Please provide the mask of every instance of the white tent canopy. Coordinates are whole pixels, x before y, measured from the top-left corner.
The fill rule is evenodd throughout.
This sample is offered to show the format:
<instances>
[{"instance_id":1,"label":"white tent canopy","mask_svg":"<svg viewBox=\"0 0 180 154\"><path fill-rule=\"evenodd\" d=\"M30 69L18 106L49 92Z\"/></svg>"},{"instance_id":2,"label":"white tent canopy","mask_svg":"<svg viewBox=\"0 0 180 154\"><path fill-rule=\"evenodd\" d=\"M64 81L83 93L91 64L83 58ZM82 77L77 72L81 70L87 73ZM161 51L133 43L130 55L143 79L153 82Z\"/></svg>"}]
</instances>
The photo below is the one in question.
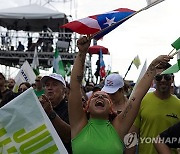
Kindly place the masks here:
<instances>
[{"instance_id":1,"label":"white tent canopy","mask_svg":"<svg viewBox=\"0 0 180 154\"><path fill-rule=\"evenodd\" d=\"M4 27L10 30L15 30L32 31L34 32L41 31L44 25L45 25L52 29L52 31L57 32L59 31L59 26L60 26L68 22L68 21L65 14L36 4L32 4L30 5L29 5L5 9L0 10L0 26Z\"/></svg>"}]
</instances>

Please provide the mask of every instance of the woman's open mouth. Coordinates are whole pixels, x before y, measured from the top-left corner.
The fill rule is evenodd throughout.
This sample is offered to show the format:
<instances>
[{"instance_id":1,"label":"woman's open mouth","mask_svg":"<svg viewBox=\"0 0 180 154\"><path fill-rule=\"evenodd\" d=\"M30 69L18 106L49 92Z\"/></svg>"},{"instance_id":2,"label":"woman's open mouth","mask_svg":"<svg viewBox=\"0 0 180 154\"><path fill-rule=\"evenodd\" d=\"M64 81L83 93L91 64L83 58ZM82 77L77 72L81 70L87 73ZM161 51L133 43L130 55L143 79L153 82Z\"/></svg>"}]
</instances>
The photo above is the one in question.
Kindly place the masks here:
<instances>
[{"instance_id":1,"label":"woman's open mouth","mask_svg":"<svg viewBox=\"0 0 180 154\"><path fill-rule=\"evenodd\" d=\"M95 104L96 107L104 107L105 105L103 101L98 100Z\"/></svg>"}]
</instances>

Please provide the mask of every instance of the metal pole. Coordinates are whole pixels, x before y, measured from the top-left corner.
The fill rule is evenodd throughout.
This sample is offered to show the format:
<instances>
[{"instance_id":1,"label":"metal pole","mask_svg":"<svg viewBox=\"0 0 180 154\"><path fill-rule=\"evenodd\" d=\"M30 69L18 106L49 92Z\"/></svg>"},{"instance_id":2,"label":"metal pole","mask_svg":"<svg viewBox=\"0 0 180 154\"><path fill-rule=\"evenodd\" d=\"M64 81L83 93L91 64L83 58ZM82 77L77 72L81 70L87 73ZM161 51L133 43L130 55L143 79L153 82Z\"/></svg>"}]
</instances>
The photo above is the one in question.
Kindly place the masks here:
<instances>
[{"instance_id":1,"label":"metal pole","mask_svg":"<svg viewBox=\"0 0 180 154\"><path fill-rule=\"evenodd\" d=\"M133 63L133 61L131 61L131 63L123 79L125 79L125 78L127 75L129 71L130 70Z\"/></svg>"}]
</instances>

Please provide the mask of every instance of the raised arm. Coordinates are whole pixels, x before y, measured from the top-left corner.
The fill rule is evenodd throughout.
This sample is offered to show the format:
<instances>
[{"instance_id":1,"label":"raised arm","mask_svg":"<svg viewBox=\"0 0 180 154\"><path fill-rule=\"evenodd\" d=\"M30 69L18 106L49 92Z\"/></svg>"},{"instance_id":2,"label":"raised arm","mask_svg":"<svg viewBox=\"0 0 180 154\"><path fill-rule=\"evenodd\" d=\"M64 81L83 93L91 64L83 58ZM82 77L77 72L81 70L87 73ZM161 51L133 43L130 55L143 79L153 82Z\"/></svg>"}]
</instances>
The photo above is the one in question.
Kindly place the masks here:
<instances>
[{"instance_id":1,"label":"raised arm","mask_svg":"<svg viewBox=\"0 0 180 154\"><path fill-rule=\"evenodd\" d=\"M72 71L71 76L70 84L69 103L69 117L71 129L71 138L74 138L81 130L87 123L87 120L85 112L83 110L82 104L81 85L83 77L84 67L85 60L87 51L89 47L90 43L90 38L84 36L77 41L77 44L79 51L75 60Z\"/></svg>"},{"instance_id":2,"label":"raised arm","mask_svg":"<svg viewBox=\"0 0 180 154\"><path fill-rule=\"evenodd\" d=\"M136 85L134 91L131 95L126 107L125 108L122 113L118 115L115 119L113 123L120 136L123 138L128 132L134 121L138 113L140 106L140 104L143 98L149 89L151 84L152 84L153 79L156 74L156 67L161 68L165 63L169 62L172 57L170 56L165 55L161 55L152 61L143 77L142 78L137 84L137 87ZM122 127L119 127L120 126Z\"/></svg>"},{"instance_id":3,"label":"raised arm","mask_svg":"<svg viewBox=\"0 0 180 154\"><path fill-rule=\"evenodd\" d=\"M68 124L64 121L56 114L55 118L52 119L54 120L51 120L52 123L57 132L64 143L69 143L71 140L70 135L71 137L70 125ZM48 116L50 115L50 113L54 112L52 105L50 101L47 96L43 94L39 99L39 100L41 103L41 104L45 111Z\"/></svg>"}]
</instances>

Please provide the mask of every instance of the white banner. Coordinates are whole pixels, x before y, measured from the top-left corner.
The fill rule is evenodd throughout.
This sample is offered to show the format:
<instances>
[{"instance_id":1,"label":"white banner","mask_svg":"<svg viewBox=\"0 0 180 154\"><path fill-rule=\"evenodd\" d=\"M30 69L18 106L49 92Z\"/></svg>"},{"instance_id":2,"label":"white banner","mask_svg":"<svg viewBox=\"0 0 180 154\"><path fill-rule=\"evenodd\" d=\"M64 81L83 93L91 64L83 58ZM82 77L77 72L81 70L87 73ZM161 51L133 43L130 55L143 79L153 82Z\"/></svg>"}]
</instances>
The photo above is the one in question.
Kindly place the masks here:
<instances>
[{"instance_id":1,"label":"white banner","mask_svg":"<svg viewBox=\"0 0 180 154\"><path fill-rule=\"evenodd\" d=\"M11 153L20 154L61 154L68 154L62 142L50 121L40 103L32 88L30 88L27 90L0 109L0 153L5 154Z\"/></svg>"},{"instance_id":2,"label":"white banner","mask_svg":"<svg viewBox=\"0 0 180 154\"><path fill-rule=\"evenodd\" d=\"M23 82L29 82L31 84L35 82L36 75L35 74L33 70L29 64L28 61L25 61L21 67L18 73L15 78L15 81L16 83L13 89L14 92L17 92L18 90L19 85Z\"/></svg>"},{"instance_id":3,"label":"white banner","mask_svg":"<svg viewBox=\"0 0 180 154\"><path fill-rule=\"evenodd\" d=\"M28 61L25 61L21 67L16 77L15 76L15 80L16 82L21 81L21 83L24 82L29 82L31 84L35 82L36 75L35 74L33 70L29 64Z\"/></svg>"}]
</instances>

